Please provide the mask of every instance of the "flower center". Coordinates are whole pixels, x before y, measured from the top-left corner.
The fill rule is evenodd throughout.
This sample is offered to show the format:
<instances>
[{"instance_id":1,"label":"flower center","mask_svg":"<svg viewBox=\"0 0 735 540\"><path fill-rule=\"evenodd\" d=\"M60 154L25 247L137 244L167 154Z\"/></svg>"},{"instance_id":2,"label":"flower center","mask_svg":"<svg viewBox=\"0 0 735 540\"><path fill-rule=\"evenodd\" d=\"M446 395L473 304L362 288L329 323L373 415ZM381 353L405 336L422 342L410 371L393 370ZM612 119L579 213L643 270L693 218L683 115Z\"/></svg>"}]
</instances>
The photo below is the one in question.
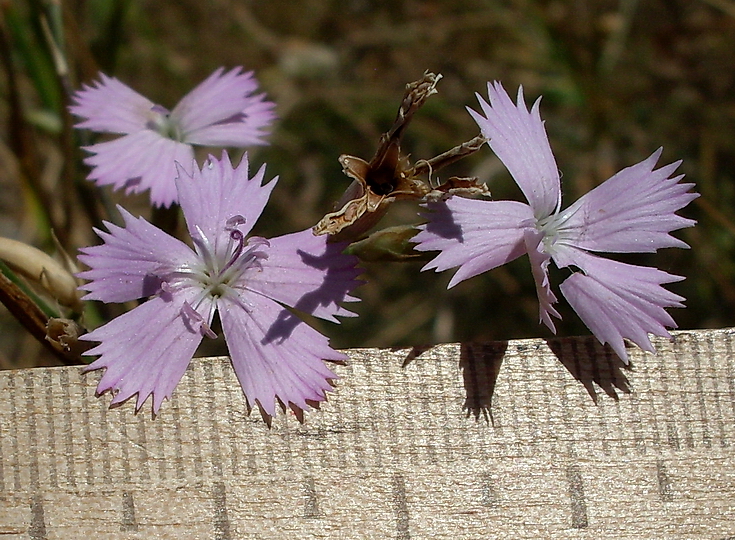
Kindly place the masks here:
<instances>
[{"instance_id":1,"label":"flower center","mask_svg":"<svg viewBox=\"0 0 735 540\"><path fill-rule=\"evenodd\" d=\"M149 118L146 124L148 128L158 133L162 136L169 139L180 142L184 142L184 136L177 122L171 118L171 113L165 107L158 105L154 105L149 112Z\"/></svg>"},{"instance_id":2,"label":"flower center","mask_svg":"<svg viewBox=\"0 0 735 540\"><path fill-rule=\"evenodd\" d=\"M552 255L557 244L564 242L565 236L565 224L570 216L563 212L558 211L548 216L537 220L535 228L544 235L542 241L544 246L544 250L547 254Z\"/></svg>"},{"instance_id":3,"label":"flower center","mask_svg":"<svg viewBox=\"0 0 735 540\"><path fill-rule=\"evenodd\" d=\"M195 277L203 289L202 298L206 296L217 297L232 295L246 271L253 268L261 269L261 260L267 258L267 253L261 248L269 246L268 240L258 237L252 237L246 241L244 234L237 228L245 223L245 219L239 214L228 219L224 228L228 233L227 245L223 247L213 246L210 240L198 229L199 234L192 238L199 254L202 265Z\"/></svg>"},{"instance_id":4,"label":"flower center","mask_svg":"<svg viewBox=\"0 0 735 540\"><path fill-rule=\"evenodd\" d=\"M210 337L215 337L204 317L197 310L206 299L215 300L221 297L227 297L239 303L244 309L249 310L240 298L239 290L245 287L243 275L248 271L263 269L260 262L268 257L265 249L271 245L265 238L251 236L248 240L239 228L246 220L239 214L227 220L224 229L227 234L225 245L218 244L215 239L211 239L197 226L192 238L197 255L196 260L182 264L170 271L163 271L157 276L161 280L160 293L170 293L179 287L193 287L200 290L190 302L185 302L181 314L190 326Z\"/></svg>"}]
</instances>

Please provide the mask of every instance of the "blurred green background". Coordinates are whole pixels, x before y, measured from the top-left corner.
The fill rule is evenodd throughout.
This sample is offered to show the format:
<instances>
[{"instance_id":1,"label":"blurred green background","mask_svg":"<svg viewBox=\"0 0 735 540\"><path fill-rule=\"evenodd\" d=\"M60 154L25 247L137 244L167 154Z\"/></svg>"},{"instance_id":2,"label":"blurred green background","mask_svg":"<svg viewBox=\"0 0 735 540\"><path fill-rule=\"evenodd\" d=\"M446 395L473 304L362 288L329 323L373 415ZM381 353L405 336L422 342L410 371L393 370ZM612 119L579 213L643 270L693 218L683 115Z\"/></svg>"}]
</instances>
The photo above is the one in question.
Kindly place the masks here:
<instances>
[{"instance_id":1,"label":"blurred green background","mask_svg":"<svg viewBox=\"0 0 735 540\"><path fill-rule=\"evenodd\" d=\"M476 105L474 92L486 93L486 81L501 80L511 95L522 83L529 104L543 94L541 111L563 178L565 206L625 166L638 162L663 145L661 165L682 159L680 170L702 195L682 213L699 221L697 227L674 233L693 247L624 257L625 262L652 265L688 278L669 287L687 298L687 308L672 312L681 328L727 327L735 322L735 4L734 0L565 1L499 0L375 1L361 0L255 1L133 0L0 1L3 72L0 81L0 236L13 237L53 253L50 225L70 254L96 241L90 227L100 218L118 220L105 209L117 201L137 214L148 216L147 196L130 198L106 191L101 194L87 180L78 144L90 142L89 133L73 133L65 108L69 91L94 78L101 69L167 108L219 66L252 68L280 116L270 137L271 145L249 151L253 164L268 163L268 172L281 178L256 232L267 237L308 228L327 213L349 183L337 160L342 152L370 159L381 134L390 127L406 85L428 70L443 74L438 91L417 114L404 139L403 149L415 159L427 159L475 136L479 132L464 107ZM492 340L551 335L538 321L537 300L526 257L445 291L451 273L419 272L423 263L364 263L366 284L357 291L363 302L354 306L360 318L345 319L342 325L319 324L337 347L421 345L447 341ZM54 360L2 309L0 316L0 366L49 365ZM478 177L487 182L495 199L522 199L519 191L493 153L487 148L440 174ZM396 203L380 226L419 222L416 204ZM562 299L559 335L589 334ZM59 78L48 36L59 46L69 73ZM203 354L222 353L221 344L209 343ZM551 275L555 287L564 276Z\"/></svg>"}]
</instances>

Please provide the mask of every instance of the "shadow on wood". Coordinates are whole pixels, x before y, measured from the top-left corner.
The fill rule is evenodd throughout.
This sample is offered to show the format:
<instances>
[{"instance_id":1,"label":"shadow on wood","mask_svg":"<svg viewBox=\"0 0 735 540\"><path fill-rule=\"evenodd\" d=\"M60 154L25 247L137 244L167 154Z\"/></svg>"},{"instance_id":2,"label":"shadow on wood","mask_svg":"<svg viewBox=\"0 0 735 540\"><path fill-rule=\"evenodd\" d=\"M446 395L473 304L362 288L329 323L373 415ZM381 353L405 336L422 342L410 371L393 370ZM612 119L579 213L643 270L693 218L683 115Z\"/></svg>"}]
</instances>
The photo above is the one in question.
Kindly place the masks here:
<instances>
[{"instance_id":1,"label":"shadow on wood","mask_svg":"<svg viewBox=\"0 0 735 540\"><path fill-rule=\"evenodd\" d=\"M463 406L468 415L473 414L477 420L481 416L494 424L492 409L492 399L501 365L508 347L508 342L489 342L474 344L462 344L460 351L460 365L463 375L464 386L466 391L466 398Z\"/></svg>"},{"instance_id":2,"label":"shadow on wood","mask_svg":"<svg viewBox=\"0 0 735 540\"><path fill-rule=\"evenodd\" d=\"M583 385L594 402L598 403L598 395L594 385L599 386L610 398L619 399L618 391L627 394L631 393L631 386L622 369L629 369L608 345L602 346L594 337L582 337L550 339L546 341L549 348L574 378Z\"/></svg>"},{"instance_id":3,"label":"shadow on wood","mask_svg":"<svg viewBox=\"0 0 735 540\"><path fill-rule=\"evenodd\" d=\"M597 386L614 399L619 399L619 393L631 394L630 383L623 370L630 369L617 356L609 346L602 346L593 337L569 338L550 339L545 342L551 351L564 367L585 389L594 402L598 403ZM508 350L508 342L462 343L459 360L466 394L466 398L463 406L467 413L479 419L481 415L495 425L493 417L492 402L495 389L502 364Z\"/></svg>"}]
</instances>

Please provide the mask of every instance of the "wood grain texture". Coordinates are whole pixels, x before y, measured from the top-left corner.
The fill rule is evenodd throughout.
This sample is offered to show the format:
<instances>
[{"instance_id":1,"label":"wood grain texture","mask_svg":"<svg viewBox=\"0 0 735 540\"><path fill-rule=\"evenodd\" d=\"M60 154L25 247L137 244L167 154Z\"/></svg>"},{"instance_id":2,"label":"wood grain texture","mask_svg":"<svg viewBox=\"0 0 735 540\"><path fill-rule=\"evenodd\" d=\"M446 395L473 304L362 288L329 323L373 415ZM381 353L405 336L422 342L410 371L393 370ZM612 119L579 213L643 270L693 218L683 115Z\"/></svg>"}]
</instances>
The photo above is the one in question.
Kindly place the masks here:
<instances>
[{"instance_id":1,"label":"wood grain texture","mask_svg":"<svg viewBox=\"0 0 735 540\"><path fill-rule=\"evenodd\" d=\"M632 348L630 369L592 338L579 338L443 345L414 350L349 349L350 363L336 368L342 379L322 409L307 414L304 426L291 415L279 415L269 429L255 412L248 417L243 397L227 358L195 359L174 394L154 420L149 413L133 414L133 402L108 410L109 396L95 398L96 374L82 374L80 368L49 368L0 372L0 539L85 538L345 539L349 538L444 539L526 538L575 539L622 538L723 539L735 537L735 335L734 329L678 332L674 341L656 340L656 356Z\"/></svg>"}]
</instances>

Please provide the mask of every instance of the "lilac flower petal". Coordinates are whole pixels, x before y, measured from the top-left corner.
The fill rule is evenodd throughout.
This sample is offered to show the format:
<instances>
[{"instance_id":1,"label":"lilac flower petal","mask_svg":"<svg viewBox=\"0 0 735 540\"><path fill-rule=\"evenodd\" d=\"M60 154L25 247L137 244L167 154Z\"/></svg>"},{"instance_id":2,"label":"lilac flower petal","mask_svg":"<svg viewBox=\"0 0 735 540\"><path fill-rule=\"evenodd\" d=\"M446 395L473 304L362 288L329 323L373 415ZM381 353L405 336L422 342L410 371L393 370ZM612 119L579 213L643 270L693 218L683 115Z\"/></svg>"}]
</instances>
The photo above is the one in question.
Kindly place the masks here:
<instances>
[{"instance_id":1,"label":"lilac flower petal","mask_svg":"<svg viewBox=\"0 0 735 540\"><path fill-rule=\"evenodd\" d=\"M255 294L249 294L247 299L252 315L244 310L241 305L225 297L219 300L220 317L235 371L249 403L258 403L268 415L274 416L276 398L286 405L292 404L304 410L310 408L306 400L319 402L326 399L325 392L331 389L329 380L338 378L324 364L322 360L345 360L347 356L330 348L327 339L272 300Z\"/></svg>"},{"instance_id":2,"label":"lilac flower petal","mask_svg":"<svg viewBox=\"0 0 735 540\"><path fill-rule=\"evenodd\" d=\"M150 188L150 198L154 205L167 207L177 200L175 179L178 174L176 164L190 171L194 158L193 149L188 145L165 138L151 130L144 130L109 141L83 148L95 155L85 158L85 163L93 167L88 179L96 181L100 185L112 185L115 190L125 188L127 192L140 193Z\"/></svg>"},{"instance_id":3,"label":"lilac flower petal","mask_svg":"<svg viewBox=\"0 0 735 540\"><path fill-rule=\"evenodd\" d=\"M557 298L551 289L548 274L548 267L551 257L543 251L543 246L541 243L543 239L543 234L533 229L526 229L524 232L524 241L529 257L539 302L539 322L543 322L553 333L557 332L551 316L561 319L561 316L552 305L557 302Z\"/></svg>"},{"instance_id":4,"label":"lilac flower petal","mask_svg":"<svg viewBox=\"0 0 735 540\"><path fill-rule=\"evenodd\" d=\"M449 288L464 280L516 259L526 252L523 237L525 227L530 226L533 218L532 209L526 204L509 201L487 201L454 197L443 203L433 203L426 206L433 212L426 216L430 222L418 228L422 230L412 239L419 244L414 248L420 251L442 251L433 259L421 270L434 269L438 272L454 267L460 267L449 283Z\"/></svg>"},{"instance_id":5,"label":"lilac flower petal","mask_svg":"<svg viewBox=\"0 0 735 540\"><path fill-rule=\"evenodd\" d=\"M253 177L249 178L249 165L247 153L243 156L239 165L234 170L227 153L223 152L221 161L211 157L203 165L201 171L195 165L193 175L183 171L175 181L179 196L179 203L182 208L190 234L197 238L202 232L209 240L214 239L215 246L225 245L229 240L229 234L224 228L227 221L236 216L242 216L244 223L238 230L247 235L260 216L277 182L277 177L265 185L261 185L265 175L265 166L261 167Z\"/></svg>"},{"instance_id":6,"label":"lilac flower petal","mask_svg":"<svg viewBox=\"0 0 735 540\"><path fill-rule=\"evenodd\" d=\"M540 99L535 102L529 113L524 102L522 87L518 91L517 104L514 104L500 83L488 84L489 105L478 93L477 97L485 117L470 108L467 109L479 126L484 136L488 138L490 147L507 168L533 208L535 217L542 218L552 214L559 206L561 199L560 177L539 110Z\"/></svg>"},{"instance_id":7,"label":"lilac flower petal","mask_svg":"<svg viewBox=\"0 0 735 540\"><path fill-rule=\"evenodd\" d=\"M155 104L115 78L100 74L100 81L95 82L91 85L83 85L83 89L75 93L72 97L73 103L69 108L72 114L85 120L75 124L76 128L84 128L99 132L126 134L145 129L148 122L153 118L151 112Z\"/></svg>"},{"instance_id":8,"label":"lilac flower petal","mask_svg":"<svg viewBox=\"0 0 735 540\"><path fill-rule=\"evenodd\" d=\"M185 135L186 141L192 144L208 146L234 146L239 147L265 145L269 143L264 139L268 134L267 128L273 123L276 115L273 111L274 103L266 101L259 101L251 104L241 113L215 124L196 130ZM258 99L264 99L264 95L260 95Z\"/></svg>"},{"instance_id":9,"label":"lilac flower petal","mask_svg":"<svg viewBox=\"0 0 735 540\"><path fill-rule=\"evenodd\" d=\"M164 398L169 398L181 378L202 338L201 332L191 327L181 315L182 306L185 301L191 302L197 290L182 291L167 300L162 297L155 297L80 338L87 341L97 341L102 342L84 355L102 355L87 367L86 371L106 368L97 388L97 394L111 390L114 396L110 404L121 403L137 393L136 411L140 408L149 396L153 394L153 412L157 413ZM202 317L211 322L214 304L207 300L198 310Z\"/></svg>"},{"instance_id":10,"label":"lilac flower petal","mask_svg":"<svg viewBox=\"0 0 735 540\"><path fill-rule=\"evenodd\" d=\"M341 254L346 245L339 243L327 243L327 236L315 236L309 228L308 230L274 238L269 241L270 246L266 251L268 258L261 262L262 271L248 274L245 286L250 290L272 299L282 304L330 321L339 322L334 316L353 316L355 314L337 305L342 302L350 302L358 300L348 294L361 283L356 278L362 271L356 267L357 260L353 256Z\"/></svg>"},{"instance_id":11,"label":"lilac flower petal","mask_svg":"<svg viewBox=\"0 0 735 540\"><path fill-rule=\"evenodd\" d=\"M584 273L577 272L561 284L560 288L564 296L586 325L603 344L608 343L624 362L628 363L623 338L628 338L644 350L654 351L647 334L651 333L659 336L670 337L666 327L676 328L675 320L663 309L669 307L683 307L683 298L665 289L660 285L682 280L682 277L669 274L655 268L631 265L595 256L579 250L569 256Z\"/></svg>"},{"instance_id":12,"label":"lilac flower petal","mask_svg":"<svg viewBox=\"0 0 735 540\"><path fill-rule=\"evenodd\" d=\"M185 141L194 144L214 146L240 146L263 144L264 128L270 124L274 117L272 110L274 104L264 101L264 95L251 96L257 89L257 83L252 72L242 73L242 67L237 67L227 72L223 68L219 68L184 97L171 112L171 119L180 126Z\"/></svg>"},{"instance_id":13,"label":"lilac flower petal","mask_svg":"<svg viewBox=\"0 0 735 540\"><path fill-rule=\"evenodd\" d=\"M195 131L228 119L242 112L249 101L248 95L257 90L257 84L252 72L242 73L242 67L236 67L226 72L224 67L220 67L182 98L172 111L171 116L178 121L179 125L185 128L185 132Z\"/></svg>"},{"instance_id":14,"label":"lilac flower petal","mask_svg":"<svg viewBox=\"0 0 735 540\"><path fill-rule=\"evenodd\" d=\"M695 225L695 221L676 215L675 212L684 207L700 195L688 191L695 185L691 183L678 183L683 176L670 177L681 162L675 163L652 170L661 154L660 148L646 160L622 170L602 184L586 194L561 214L569 217L563 227L565 241L575 246L592 251L619 252L655 252L658 248L673 247L687 248L688 244L669 235L671 231Z\"/></svg>"},{"instance_id":15,"label":"lilac flower petal","mask_svg":"<svg viewBox=\"0 0 735 540\"><path fill-rule=\"evenodd\" d=\"M105 244L80 249L79 260L91 268L76 275L90 281L79 288L88 291L83 300L99 300L105 302L125 302L152 295L158 292L159 286L156 276L166 269L170 270L180 263L193 261L197 255L185 244L141 218L136 218L118 205L125 224L124 228L105 222L108 232L94 229Z\"/></svg>"}]
</instances>

